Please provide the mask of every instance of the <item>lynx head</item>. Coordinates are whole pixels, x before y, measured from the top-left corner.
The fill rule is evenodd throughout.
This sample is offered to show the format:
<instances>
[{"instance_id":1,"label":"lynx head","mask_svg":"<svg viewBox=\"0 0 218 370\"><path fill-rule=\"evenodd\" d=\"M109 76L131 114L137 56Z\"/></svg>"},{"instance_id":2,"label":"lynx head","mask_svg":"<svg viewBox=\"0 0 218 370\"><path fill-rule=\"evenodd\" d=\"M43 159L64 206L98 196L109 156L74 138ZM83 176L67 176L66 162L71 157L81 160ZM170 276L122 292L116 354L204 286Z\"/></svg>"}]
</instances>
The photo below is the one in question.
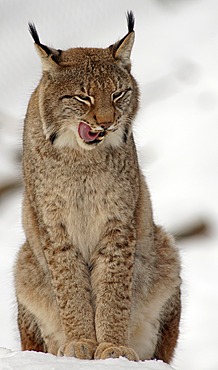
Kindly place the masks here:
<instances>
[{"instance_id":1,"label":"lynx head","mask_svg":"<svg viewBox=\"0 0 218 370\"><path fill-rule=\"evenodd\" d=\"M130 56L134 40L134 17L132 12L127 12L128 32L122 39L105 49L97 48L74 48L64 51L51 48L41 43L34 24L29 24L29 29L42 62L43 75L38 88L40 117L43 125L43 132L52 145L61 148L66 146L74 148L81 148L89 150L101 146L119 146L127 141L131 131L132 120L137 110L138 102L138 90L137 85L130 72L131 67Z\"/></svg>"}]
</instances>

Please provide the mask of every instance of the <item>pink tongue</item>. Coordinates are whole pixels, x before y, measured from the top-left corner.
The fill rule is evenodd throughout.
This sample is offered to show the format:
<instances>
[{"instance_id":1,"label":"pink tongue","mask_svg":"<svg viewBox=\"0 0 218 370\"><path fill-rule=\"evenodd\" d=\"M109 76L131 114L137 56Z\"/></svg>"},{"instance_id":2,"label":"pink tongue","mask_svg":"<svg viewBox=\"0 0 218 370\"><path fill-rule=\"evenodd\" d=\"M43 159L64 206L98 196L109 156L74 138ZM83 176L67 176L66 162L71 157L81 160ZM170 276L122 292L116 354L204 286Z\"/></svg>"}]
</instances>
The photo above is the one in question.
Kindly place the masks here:
<instances>
[{"instance_id":1,"label":"pink tongue","mask_svg":"<svg viewBox=\"0 0 218 370\"><path fill-rule=\"evenodd\" d=\"M85 142L89 142L93 141L98 137L99 133L95 133L91 131L91 129L88 125L83 122L80 122L78 129L78 132L80 136Z\"/></svg>"}]
</instances>

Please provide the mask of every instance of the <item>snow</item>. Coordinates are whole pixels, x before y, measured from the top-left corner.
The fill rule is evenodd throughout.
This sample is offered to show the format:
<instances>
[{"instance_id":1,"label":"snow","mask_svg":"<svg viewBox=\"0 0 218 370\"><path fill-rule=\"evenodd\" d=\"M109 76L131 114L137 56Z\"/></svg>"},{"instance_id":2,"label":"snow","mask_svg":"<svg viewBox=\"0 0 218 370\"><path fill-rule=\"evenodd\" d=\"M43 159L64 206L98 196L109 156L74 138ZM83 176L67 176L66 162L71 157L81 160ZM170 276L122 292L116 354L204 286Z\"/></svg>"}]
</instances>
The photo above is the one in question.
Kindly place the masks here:
<instances>
[{"instance_id":1,"label":"snow","mask_svg":"<svg viewBox=\"0 0 218 370\"><path fill-rule=\"evenodd\" d=\"M141 361L137 363L131 361L131 362L124 358L115 359L99 360L80 360L73 358L67 358L61 357L57 358L56 356L49 354L39 353L31 351L27 351L23 352L19 351L11 351L7 349L0 348L0 369L5 370L14 370L12 369L21 370L63 370L78 370L85 370L89 369L102 370L102 369L109 370L119 369L120 370L126 370L130 369L135 370L172 370L172 368L161 361L147 361L143 362Z\"/></svg>"},{"instance_id":2,"label":"snow","mask_svg":"<svg viewBox=\"0 0 218 370\"><path fill-rule=\"evenodd\" d=\"M80 2L73 0L40 0L36 2L32 0L0 0L1 33L0 44L2 55L0 67L0 185L20 177L20 167L15 156L21 148L22 122L29 96L36 85L40 75L40 63L27 30L27 21L35 21L42 42L60 48L75 46L107 46L126 33L125 11L132 8L136 17L136 41L132 55L133 73L139 82L141 90L141 109L136 121L134 130L141 164L150 188L156 221L172 231L184 229L199 220L205 220L209 225L208 234L178 242L181 253L183 286L182 298L183 306L180 338L172 366L179 370L218 370L217 350L218 344L218 293L217 289L218 273L218 202L217 198L218 180L218 24L218 0L121 0L87 0ZM0 369L42 369L95 368L120 370L124 368L161 369L171 369L168 365L155 361L133 363L121 358L101 361L82 361L31 352L21 352L16 325L16 309L13 285L13 267L17 252L24 239L21 223L22 190L18 190L0 199Z\"/></svg>"}]
</instances>

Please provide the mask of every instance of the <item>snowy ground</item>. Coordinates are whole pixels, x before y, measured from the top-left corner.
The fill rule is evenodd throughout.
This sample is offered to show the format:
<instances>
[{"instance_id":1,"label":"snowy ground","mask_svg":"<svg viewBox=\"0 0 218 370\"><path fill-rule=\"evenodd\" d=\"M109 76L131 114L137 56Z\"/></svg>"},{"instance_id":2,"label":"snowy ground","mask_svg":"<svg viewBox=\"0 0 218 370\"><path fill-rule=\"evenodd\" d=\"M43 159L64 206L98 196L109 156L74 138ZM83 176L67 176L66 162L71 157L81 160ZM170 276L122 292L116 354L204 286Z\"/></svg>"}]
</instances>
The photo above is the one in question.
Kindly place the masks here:
<instances>
[{"instance_id":1,"label":"snowy ground","mask_svg":"<svg viewBox=\"0 0 218 370\"><path fill-rule=\"evenodd\" d=\"M40 76L40 63L27 30L27 21L35 21L42 41L61 49L73 46L107 46L126 33L125 15L126 9L133 9L136 17L136 41L133 53L133 72L140 84L141 90L141 110L135 124L135 132L141 164L150 187L156 221L173 231L186 227L199 220L206 220L210 226L207 235L186 240L179 243L183 268L183 314L180 340L172 366L179 370L218 370L217 348L218 344L218 293L217 289L218 275L218 201L217 197L218 179L218 36L218 0L85 0L81 2L74 0L36 0L7 0L0 0L1 47L0 79L0 184L19 177L19 166L14 157L21 147L22 123L28 98ZM124 359L95 362L80 362L74 359L58 359L50 355L18 352L19 342L16 327L12 271L16 253L24 238L21 226L21 190L0 198L0 346L16 352L0 351L0 369L78 369L131 369L168 369L167 365L155 362L133 364Z\"/></svg>"},{"instance_id":2,"label":"snowy ground","mask_svg":"<svg viewBox=\"0 0 218 370\"><path fill-rule=\"evenodd\" d=\"M173 370L171 367L161 361L149 361L131 362L124 358L117 359L99 360L92 361L88 360L80 360L73 358L58 358L50 354L37 353L32 351L20 352L11 351L6 349L0 349L0 369L3 370L62 370L88 370L92 369L99 370L167 370Z\"/></svg>"}]
</instances>

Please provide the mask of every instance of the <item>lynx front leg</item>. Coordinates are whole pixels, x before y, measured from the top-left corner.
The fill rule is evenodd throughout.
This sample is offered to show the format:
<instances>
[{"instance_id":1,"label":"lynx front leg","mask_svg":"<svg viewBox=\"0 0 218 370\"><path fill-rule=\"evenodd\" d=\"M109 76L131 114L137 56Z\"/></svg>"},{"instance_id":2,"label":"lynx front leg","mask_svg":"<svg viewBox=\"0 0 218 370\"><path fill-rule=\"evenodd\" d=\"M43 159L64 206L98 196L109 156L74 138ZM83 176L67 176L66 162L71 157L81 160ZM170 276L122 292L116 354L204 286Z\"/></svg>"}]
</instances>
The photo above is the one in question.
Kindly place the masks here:
<instances>
[{"instance_id":1,"label":"lynx front leg","mask_svg":"<svg viewBox=\"0 0 218 370\"><path fill-rule=\"evenodd\" d=\"M96 347L96 340L94 324L94 314L91 302L90 283L89 271L80 253L72 246L65 228L61 222L60 214L58 206L54 203L52 207L45 206L43 210L47 223L42 227L43 223L39 224L36 213L31 206L27 198L25 198L26 219L28 220L26 227L26 231L30 238L30 242L23 249L19 255L16 268L17 282L17 295L22 297L22 301L38 319L42 336L46 344L47 351L56 354L72 356L83 358L92 358ZM40 264L32 252L35 248ZM30 277L31 283L26 285L26 277ZM58 203L59 198L55 199Z\"/></svg>"},{"instance_id":2,"label":"lynx front leg","mask_svg":"<svg viewBox=\"0 0 218 370\"><path fill-rule=\"evenodd\" d=\"M97 341L99 344L95 354L95 359L104 359L110 357L115 357L124 356L131 360L139 360L138 356L134 350L128 347L128 334L130 313L133 267L135 247L135 237L134 229L130 227L116 227L112 230L110 230L101 242L98 254L93 262L92 284L95 296L96 305L95 322Z\"/></svg>"},{"instance_id":3,"label":"lynx front leg","mask_svg":"<svg viewBox=\"0 0 218 370\"><path fill-rule=\"evenodd\" d=\"M83 359L92 359L96 348L96 339L94 325L94 314L91 302L90 285L88 268L84 262L81 255L75 251L71 247L51 249L50 247L44 250L52 278L52 282L59 310L62 327L66 340L64 344L59 348L58 355L72 356Z\"/></svg>"}]
</instances>

